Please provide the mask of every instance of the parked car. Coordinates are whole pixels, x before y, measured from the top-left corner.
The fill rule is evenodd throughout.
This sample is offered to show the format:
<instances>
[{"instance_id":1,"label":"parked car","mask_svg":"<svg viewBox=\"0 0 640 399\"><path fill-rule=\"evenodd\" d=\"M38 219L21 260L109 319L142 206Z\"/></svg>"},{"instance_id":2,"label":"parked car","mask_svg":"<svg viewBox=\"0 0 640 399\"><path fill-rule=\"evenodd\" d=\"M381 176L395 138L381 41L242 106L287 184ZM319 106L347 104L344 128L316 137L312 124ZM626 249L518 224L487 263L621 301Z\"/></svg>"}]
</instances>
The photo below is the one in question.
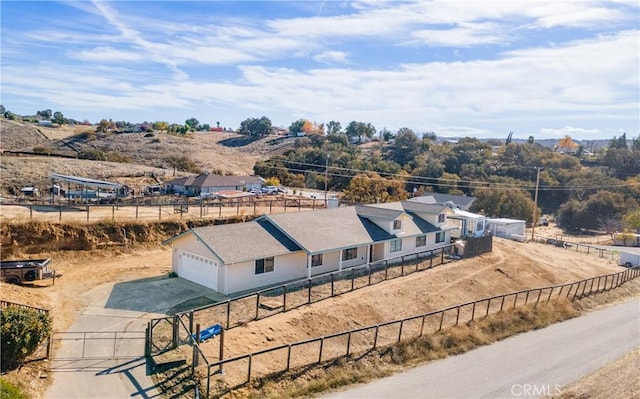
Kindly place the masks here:
<instances>
[{"instance_id":1,"label":"parked car","mask_svg":"<svg viewBox=\"0 0 640 399\"><path fill-rule=\"evenodd\" d=\"M286 187L280 186L277 189L277 191L280 193L287 193L288 191Z\"/></svg>"},{"instance_id":2,"label":"parked car","mask_svg":"<svg viewBox=\"0 0 640 399\"><path fill-rule=\"evenodd\" d=\"M263 192L267 194L277 194L278 192L278 187L276 186L267 186L263 188Z\"/></svg>"}]
</instances>

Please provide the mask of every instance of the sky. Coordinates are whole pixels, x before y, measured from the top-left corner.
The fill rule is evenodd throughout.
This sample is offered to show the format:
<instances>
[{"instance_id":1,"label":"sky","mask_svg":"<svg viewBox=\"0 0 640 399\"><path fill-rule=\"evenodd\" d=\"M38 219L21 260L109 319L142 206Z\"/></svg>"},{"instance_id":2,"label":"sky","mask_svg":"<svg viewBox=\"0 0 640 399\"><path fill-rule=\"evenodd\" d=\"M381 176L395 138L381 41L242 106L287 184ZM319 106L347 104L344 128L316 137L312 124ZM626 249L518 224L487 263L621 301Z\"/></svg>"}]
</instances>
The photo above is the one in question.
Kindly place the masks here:
<instances>
[{"instance_id":1,"label":"sky","mask_svg":"<svg viewBox=\"0 0 640 399\"><path fill-rule=\"evenodd\" d=\"M378 1L160 1L1 1L1 103L11 112L29 116L40 110L61 111L65 117L97 123L102 119L179 123L193 117L202 122L236 129L247 118L269 117L274 126L287 127L302 117L316 123L361 121L394 131L403 127L447 137L505 138L511 130L515 139L572 137L576 139L612 138L626 132L628 138L640 135L640 2L636 0L593 1L589 0L472 1L461 0Z\"/></svg>"}]
</instances>

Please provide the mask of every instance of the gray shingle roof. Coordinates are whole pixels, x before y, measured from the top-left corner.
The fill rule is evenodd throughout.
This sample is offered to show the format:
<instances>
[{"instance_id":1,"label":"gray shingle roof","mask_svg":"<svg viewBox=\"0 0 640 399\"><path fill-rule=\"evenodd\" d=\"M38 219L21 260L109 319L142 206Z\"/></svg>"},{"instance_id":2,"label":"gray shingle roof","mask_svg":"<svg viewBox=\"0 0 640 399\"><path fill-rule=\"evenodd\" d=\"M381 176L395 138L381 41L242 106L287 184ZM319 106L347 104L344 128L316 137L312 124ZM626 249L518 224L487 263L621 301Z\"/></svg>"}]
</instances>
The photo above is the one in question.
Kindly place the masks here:
<instances>
[{"instance_id":1,"label":"gray shingle roof","mask_svg":"<svg viewBox=\"0 0 640 399\"><path fill-rule=\"evenodd\" d=\"M267 221L242 223L201 227L192 229L214 252L226 264L272 256L280 255L300 250L298 246Z\"/></svg>"},{"instance_id":2,"label":"gray shingle roof","mask_svg":"<svg viewBox=\"0 0 640 399\"><path fill-rule=\"evenodd\" d=\"M265 216L307 251L312 254L330 250L348 248L373 243L372 234L361 221L356 211L356 207L350 206L322 210L277 214Z\"/></svg>"},{"instance_id":3,"label":"gray shingle roof","mask_svg":"<svg viewBox=\"0 0 640 399\"><path fill-rule=\"evenodd\" d=\"M435 214L439 214L443 212L443 210L447 208L446 206L439 204L431 203L427 203L408 200L410 201L402 201L402 205L406 212L423 212Z\"/></svg>"},{"instance_id":4,"label":"gray shingle roof","mask_svg":"<svg viewBox=\"0 0 640 399\"><path fill-rule=\"evenodd\" d=\"M456 195L437 193L425 193L423 196L410 199L409 201L422 202L428 203L443 204L451 202L458 207L463 209L467 209L476 198L472 196L466 196Z\"/></svg>"},{"instance_id":5,"label":"gray shingle roof","mask_svg":"<svg viewBox=\"0 0 640 399\"><path fill-rule=\"evenodd\" d=\"M384 219L391 220L395 219L399 216L405 212L402 208L398 209L391 209L380 206L384 204L378 204L376 205L356 205L356 211L359 216L367 217L371 217Z\"/></svg>"},{"instance_id":6,"label":"gray shingle roof","mask_svg":"<svg viewBox=\"0 0 640 399\"><path fill-rule=\"evenodd\" d=\"M210 173L205 173L195 176L182 177L168 181L167 184L186 186L203 187L218 187L239 186L249 184L256 184L263 181L257 176L237 176L235 175L223 176Z\"/></svg>"}]
</instances>

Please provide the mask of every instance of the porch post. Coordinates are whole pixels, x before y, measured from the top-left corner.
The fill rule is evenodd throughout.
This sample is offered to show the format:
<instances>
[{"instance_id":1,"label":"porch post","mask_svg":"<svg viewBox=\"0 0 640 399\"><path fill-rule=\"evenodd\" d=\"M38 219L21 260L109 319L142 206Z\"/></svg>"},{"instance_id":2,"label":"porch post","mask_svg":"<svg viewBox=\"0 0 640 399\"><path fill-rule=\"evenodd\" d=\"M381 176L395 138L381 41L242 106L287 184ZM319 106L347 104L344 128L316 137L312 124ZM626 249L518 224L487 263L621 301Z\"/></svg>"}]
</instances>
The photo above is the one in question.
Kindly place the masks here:
<instances>
[{"instance_id":1,"label":"porch post","mask_svg":"<svg viewBox=\"0 0 640 399\"><path fill-rule=\"evenodd\" d=\"M311 264L312 256L308 254L307 257L307 263L308 275L308 279L312 278L311 277Z\"/></svg>"},{"instance_id":2,"label":"porch post","mask_svg":"<svg viewBox=\"0 0 640 399\"><path fill-rule=\"evenodd\" d=\"M343 250L341 249L339 253L339 260L338 258L339 263L339 267L338 271L342 271L342 260Z\"/></svg>"}]
</instances>

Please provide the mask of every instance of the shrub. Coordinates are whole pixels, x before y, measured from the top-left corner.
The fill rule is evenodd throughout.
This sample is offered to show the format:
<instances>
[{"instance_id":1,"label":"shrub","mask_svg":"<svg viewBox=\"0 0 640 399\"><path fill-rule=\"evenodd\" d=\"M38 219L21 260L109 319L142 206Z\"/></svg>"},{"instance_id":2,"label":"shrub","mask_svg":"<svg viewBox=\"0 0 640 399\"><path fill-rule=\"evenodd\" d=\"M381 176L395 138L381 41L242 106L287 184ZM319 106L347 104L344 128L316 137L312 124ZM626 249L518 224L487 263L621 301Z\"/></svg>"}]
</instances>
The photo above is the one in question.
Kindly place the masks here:
<instances>
[{"instance_id":1,"label":"shrub","mask_svg":"<svg viewBox=\"0 0 640 399\"><path fill-rule=\"evenodd\" d=\"M37 349L39 344L43 342L51 334L51 318L46 314L30 309L26 309L14 307L8 307L0 311L0 324L1 332L0 336L1 344L1 355L2 371L16 368L20 364Z\"/></svg>"},{"instance_id":2,"label":"shrub","mask_svg":"<svg viewBox=\"0 0 640 399\"><path fill-rule=\"evenodd\" d=\"M131 162L131 158L129 156L116 152L110 151L105 154L105 157L107 161L114 162L127 163Z\"/></svg>"},{"instance_id":3,"label":"shrub","mask_svg":"<svg viewBox=\"0 0 640 399\"><path fill-rule=\"evenodd\" d=\"M9 382L4 380L5 379L0 378L0 397L3 399L27 399L27 397L21 392L19 388Z\"/></svg>"},{"instance_id":4,"label":"shrub","mask_svg":"<svg viewBox=\"0 0 640 399\"><path fill-rule=\"evenodd\" d=\"M37 154L46 155L50 155L51 151L48 149L44 147L40 146L37 146L33 148L33 152Z\"/></svg>"},{"instance_id":5,"label":"shrub","mask_svg":"<svg viewBox=\"0 0 640 399\"><path fill-rule=\"evenodd\" d=\"M86 149L79 152L78 153L78 158L80 159L84 159L100 161L105 161L107 160L107 156L103 151L95 149Z\"/></svg>"}]
</instances>

